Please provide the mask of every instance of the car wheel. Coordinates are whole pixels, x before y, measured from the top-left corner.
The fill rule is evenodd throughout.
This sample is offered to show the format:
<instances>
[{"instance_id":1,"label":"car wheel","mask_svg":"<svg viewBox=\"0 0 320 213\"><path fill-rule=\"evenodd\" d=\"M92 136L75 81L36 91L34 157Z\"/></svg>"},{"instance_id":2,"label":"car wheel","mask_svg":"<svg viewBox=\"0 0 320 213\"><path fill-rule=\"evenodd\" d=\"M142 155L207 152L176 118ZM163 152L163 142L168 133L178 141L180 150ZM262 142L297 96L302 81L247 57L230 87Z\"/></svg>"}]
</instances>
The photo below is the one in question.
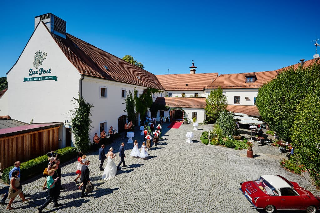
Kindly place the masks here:
<instances>
[{"instance_id":1,"label":"car wheel","mask_svg":"<svg viewBox=\"0 0 320 213\"><path fill-rule=\"evenodd\" d=\"M317 209L316 211L316 207L312 206L309 206L306 210L307 213L316 213Z\"/></svg>"},{"instance_id":2,"label":"car wheel","mask_svg":"<svg viewBox=\"0 0 320 213\"><path fill-rule=\"evenodd\" d=\"M265 207L265 211L268 213L274 213L275 211L275 207L273 205L269 205Z\"/></svg>"}]
</instances>

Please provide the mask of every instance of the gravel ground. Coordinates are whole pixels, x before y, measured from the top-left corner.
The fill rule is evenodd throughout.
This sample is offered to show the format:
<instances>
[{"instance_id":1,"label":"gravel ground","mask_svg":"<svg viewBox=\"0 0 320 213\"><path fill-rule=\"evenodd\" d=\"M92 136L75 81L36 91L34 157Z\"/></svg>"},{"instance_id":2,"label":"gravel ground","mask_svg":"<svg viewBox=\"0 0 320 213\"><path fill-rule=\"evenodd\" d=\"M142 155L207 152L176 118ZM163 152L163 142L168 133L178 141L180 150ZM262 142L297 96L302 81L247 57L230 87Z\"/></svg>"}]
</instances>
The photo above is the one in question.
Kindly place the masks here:
<instances>
[{"instance_id":1,"label":"gravel ground","mask_svg":"<svg viewBox=\"0 0 320 213\"><path fill-rule=\"evenodd\" d=\"M255 143L253 148L255 156L253 159L246 157L246 150L235 150L219 146L205 145L200 142L200 135L204 130L212 129L212 125L199 125L198 131L194 131L194 143L186 143L186 132L193 130L192 124L183 125L178 129L167 129L168 124L164 124L161 144L156 148L152 147L149 153L150 158L146 160L129 157L133 144L125 144L126 163L128 167L122 169L114 178L107 181L100 180L102 174L99 170L98 151L88 154L88 158L91 162L89 167L91 178L96 189L88 197L80 198L81 193L74 182L76 166L76 161L70 162L62 167L63 178L62 183L66 189L61 192L61 198L58 202L63 205L58 208L52 208L52 202L43 212L249 212L257 213L239 189L241 182L256 179L263 174L278 174L298 183L319 197L320 193L306 178L287 171L280 167L279 163L280 159L286 157L275 147L266 145L262 147ZM24 184L23 189L25 193L30 194L31 202L23 203L18 197L12 205L15 209L10 212L36 212L36 208L45 202L46 191L41 189L45 178L37 177ZM122 141L119 137L113 144L105 146L107 150L111 145L117 153ZM140 147L142 143L142 137L137 130L135 134ZM0 206L0 212L10 211L5 210L5 206ZM115 161L116 165L121 159L117 156Z\"/></svg>"}]
</instances>

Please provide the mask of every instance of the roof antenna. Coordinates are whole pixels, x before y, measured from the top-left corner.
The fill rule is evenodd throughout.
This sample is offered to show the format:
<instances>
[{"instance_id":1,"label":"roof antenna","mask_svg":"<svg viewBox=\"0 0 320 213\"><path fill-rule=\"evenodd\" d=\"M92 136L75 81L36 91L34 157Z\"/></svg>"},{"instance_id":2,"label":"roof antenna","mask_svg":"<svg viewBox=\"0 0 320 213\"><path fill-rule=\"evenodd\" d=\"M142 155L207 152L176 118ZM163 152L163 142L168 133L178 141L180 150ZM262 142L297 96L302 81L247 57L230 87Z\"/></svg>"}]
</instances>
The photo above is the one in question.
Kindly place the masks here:
<instances>
[{"instance_id":1,"label":"roof antenna","mask_svg":"<svg viewBox=\"0 0 320 213\"><path fill-rule=\"evenodd\" d=\"M313 57L314 59L319 58L319 54L317 54L317 47L320 46L318 42L320 40L318 39L314 40L313 39L314 44L316 47L316 54L313 55Z\"/></svg>"},{"instance_id":2,"label":"roof antenna","mask_svg":"<svg viewBox=\"0 0 320 213\"><path fill-rule=\"evenodd\" d=\"M169 67L168 69L168 75L169 73Z\"/></svg>"}]
</instances>

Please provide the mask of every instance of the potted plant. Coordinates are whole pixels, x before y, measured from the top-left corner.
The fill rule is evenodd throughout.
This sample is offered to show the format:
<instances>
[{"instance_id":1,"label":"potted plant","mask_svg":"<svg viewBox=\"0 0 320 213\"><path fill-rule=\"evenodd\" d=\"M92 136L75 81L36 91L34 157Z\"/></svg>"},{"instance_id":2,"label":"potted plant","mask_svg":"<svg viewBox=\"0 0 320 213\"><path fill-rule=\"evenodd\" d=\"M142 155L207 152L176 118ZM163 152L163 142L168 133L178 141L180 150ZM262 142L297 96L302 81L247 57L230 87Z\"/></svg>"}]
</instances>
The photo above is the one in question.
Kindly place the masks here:
<instances>
[{"instance_id":1,"label":"potted plant","mask_svg":"<svg viewBox=\"0 0 320 213\"><path fill-rule=\"evenodd\" d=\"M253 146L252 142L248 142L246 143L247 147L247 157L252 158L253 158L253 153L252 146Z\"/></svg>"}]
</instances>

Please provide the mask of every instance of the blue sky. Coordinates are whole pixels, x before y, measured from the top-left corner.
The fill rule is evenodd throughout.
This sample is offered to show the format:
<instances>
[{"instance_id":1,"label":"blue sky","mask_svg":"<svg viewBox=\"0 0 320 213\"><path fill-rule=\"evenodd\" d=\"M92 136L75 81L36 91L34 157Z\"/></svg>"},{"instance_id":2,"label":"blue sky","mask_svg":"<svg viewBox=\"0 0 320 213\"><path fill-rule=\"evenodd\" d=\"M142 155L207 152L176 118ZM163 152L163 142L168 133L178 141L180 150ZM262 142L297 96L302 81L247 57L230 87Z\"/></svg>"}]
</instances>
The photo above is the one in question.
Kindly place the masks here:
<instances>
[{"instance_id":1,"label":"blue sky","mask_svg":"<svg viewBox=\"0 0 320 213\"><path fill-rule=\"evenodd\" d=\"M315 52L315 47L311 41L320 37L320 0L307 0L303 1L293 0L276 0L227 1L201 0L195 1L181 0L143 1L139 0L133 1L112 1L108 0L100 1L25 1L18 0L16 1L2 1L0 11L1 28L0 39L0 77L5 76L7 71L13 66L24 48L34 29L34 17L46 13L53 13L67 22L67 32L108 52L121 58L125 55L130 54L138 61L144 64L145 69L157 75L170 73L175 74L189 73L189 67L192 59L198 68L196 73L209 73L216 72L220 74L265 71L274 70L297 63L302 59L311 60Z\"/></svg>"}]
</instances>

